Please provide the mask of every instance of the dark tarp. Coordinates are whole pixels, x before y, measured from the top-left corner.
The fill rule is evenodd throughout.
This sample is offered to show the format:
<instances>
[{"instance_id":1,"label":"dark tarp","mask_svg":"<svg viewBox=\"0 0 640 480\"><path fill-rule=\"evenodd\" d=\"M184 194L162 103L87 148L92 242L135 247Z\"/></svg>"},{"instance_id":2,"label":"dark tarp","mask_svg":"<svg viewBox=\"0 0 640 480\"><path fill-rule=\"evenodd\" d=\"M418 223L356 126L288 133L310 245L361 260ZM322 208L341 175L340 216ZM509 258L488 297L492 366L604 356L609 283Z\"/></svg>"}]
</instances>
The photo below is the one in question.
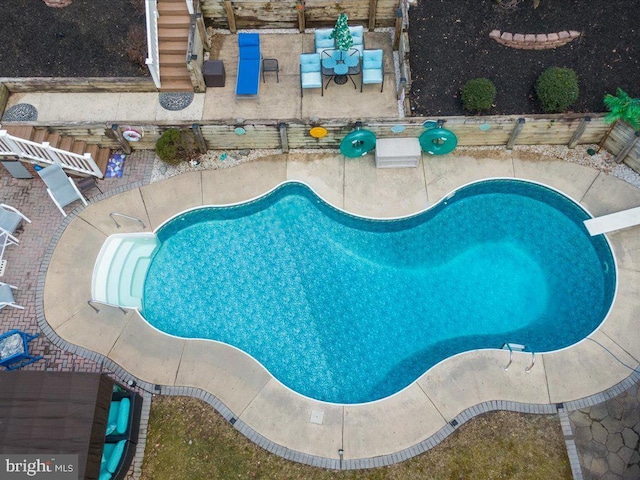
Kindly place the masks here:
<instances>
[{"instance_id":1,"label":"dark tarp","mask_svg":"<svg viewBox=\"0 0 640 480\"><path fill-rule=\"evenodd\" d=\"M0 372L0 454L77 454L79 458L78 473L85 473L80 478L91 480L98 478L114 381L106 375L90 373L22 371Z\"/></svg>"}]
</instances>

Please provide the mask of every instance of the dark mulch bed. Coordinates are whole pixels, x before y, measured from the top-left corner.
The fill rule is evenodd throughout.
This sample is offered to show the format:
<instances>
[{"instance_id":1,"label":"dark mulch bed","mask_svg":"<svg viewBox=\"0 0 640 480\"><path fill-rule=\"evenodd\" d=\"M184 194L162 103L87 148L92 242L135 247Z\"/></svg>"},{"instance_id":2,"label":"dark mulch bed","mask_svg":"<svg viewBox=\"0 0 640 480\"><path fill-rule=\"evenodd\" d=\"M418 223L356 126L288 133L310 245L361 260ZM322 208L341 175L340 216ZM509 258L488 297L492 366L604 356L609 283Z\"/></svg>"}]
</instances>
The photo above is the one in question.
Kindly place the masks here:
<instances>
[{"instance_id":1,"label":"dark mulch bed","mask_svg":"<svg viewBox=\"0 0 640 480\"><path fill-rule=\"evenodd\" d=\"M418 4L409 10L412 82L411 105L415 115L465 115L459 96L461 86L470 78L485 77L493 81L497 89L496 106L488 114L513 114L542 113L535 99L533 86L538 75L547 67L556 66L573 68L579 76L580 96L573 108L574 112L598 112L606 110L601 100L606 93L614 93L619 86L633 96L640 96L640 10L637 3L626 0L541 0L539 8L533 9L533 0L522 0L514 10L503 10L492 0L419 0ZM500 45L488 36L493 29L515 33L548 33L566 30L582 31L583 36L565 46L552 50L517 50Z\"/></svg>"},{"instance_id":2,"label":"dark mulch bed","mask_svg":"<svg viewBox=\"0 0 640 480\"><path fill-rule=\"evenodd\" d=\"M136 77L148 75L148 71L130 60L126 51L132 48L133 42L127 40L128 31L134 26L144 33L143 44L138 50L146 54L146 36L144 12L144 0L74 0L70 6L65 8L48 8L42 0L0 0L0 77Z\"/></svg>"}]
</instances>

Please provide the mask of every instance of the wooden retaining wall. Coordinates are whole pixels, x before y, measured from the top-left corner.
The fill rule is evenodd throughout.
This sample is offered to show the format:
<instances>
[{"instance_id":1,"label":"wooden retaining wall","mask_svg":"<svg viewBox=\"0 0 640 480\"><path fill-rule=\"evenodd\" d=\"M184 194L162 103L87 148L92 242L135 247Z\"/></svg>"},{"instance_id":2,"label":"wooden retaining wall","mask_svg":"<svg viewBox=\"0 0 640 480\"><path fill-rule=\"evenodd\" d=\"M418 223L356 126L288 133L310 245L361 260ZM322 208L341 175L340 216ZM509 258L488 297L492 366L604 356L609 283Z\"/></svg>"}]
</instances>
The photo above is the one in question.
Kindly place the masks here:
<instances>
[{"instance_id":1,"label":"wooden retaining wall","mask_svg":"<svg viewBox=\"0 0 640 480\"><path fill-rule=\"evenodd\" d=\"M592 114L589 121L585 121L585 115L572 114L568 115L554 115L486 117L443 117L443 126L458 136L460 146L473 146L506 145L519 129L514 145L538 145L547 144L568 145L577 132L584 130L575 143L596 144L603 138L608 128L601 114ZM356 128L355 122L343 119L324 122L322 126L329 132L323 139L312 138L308 131L315 125L308 120L295 119L288 121L246 121L241 125L247 132L243 135L236 135L235 128L240 125L225 124L220 121L198 123L208 149L215 150L253 149L278 149L282 148L281 135L285 136L289 149L312 148L338 148L344 137ZM118 141L106 135L106 131L112 129L112 124L79 122L75 123L58 123L20 122L21 125L32 125L47 128L62 135L71 135L79 140L119 149ZM437 118L423 118L414 117L403 119L382 119L362 124L362 128L373 131L378 138L399 137L418 137L425 129L423 125L425 121L437 121ZM154 149L157 140L164 130L172 127L183 128L192 128L192 123L153 123L149 122L116 126L121 130L125 127L132 127L143 131L142 141L130 144L133 149ZM403 133L395 133L390 129L395 125L405 126Z\"/></svg>"},{"instance_id":2,"label":"wooden retaining wall","mask_svg":"<svg viewBox=\"0 0 640 480\"><path fill-rule=\"evenodd\" d=\"M125 78L119 77L108 78L94 77L79 78L65 77L32 77L10 78L0 78L0 101L3 89L7 89L9 93L36 92L146 92L155 92L157 89L151 77L129 77Z\"/></svg>"},{"instance_id":3,"label":"wooden retaining wall","mask_svg":"<svg viewBox=\"0 0 640 480\"><path fill-rule=\"evenodd\" d=\"M347 13L351 25L361 24L369 29L394 26L398 0L243 0L200 0L201 8L208 25L214 28L228 29L233 33L239 29L258 29L295 28L303 31L307 28L329 27L334 25L339 13Z\"/></svg>"},{"instance_id":4,"label":"wooden retaining wall","mask_svg":"<svg viewBox=\"0 0 640 480\"><path fill-rule=\"evenodd\" d=\"M605 143L604 148L608 151L617 156L627 150L628 152L622 161L637 172L640 172L640 142L639 133L634 131L632 127L626 123L622 122L618 122Z\"/></svg>"}]
</instances>

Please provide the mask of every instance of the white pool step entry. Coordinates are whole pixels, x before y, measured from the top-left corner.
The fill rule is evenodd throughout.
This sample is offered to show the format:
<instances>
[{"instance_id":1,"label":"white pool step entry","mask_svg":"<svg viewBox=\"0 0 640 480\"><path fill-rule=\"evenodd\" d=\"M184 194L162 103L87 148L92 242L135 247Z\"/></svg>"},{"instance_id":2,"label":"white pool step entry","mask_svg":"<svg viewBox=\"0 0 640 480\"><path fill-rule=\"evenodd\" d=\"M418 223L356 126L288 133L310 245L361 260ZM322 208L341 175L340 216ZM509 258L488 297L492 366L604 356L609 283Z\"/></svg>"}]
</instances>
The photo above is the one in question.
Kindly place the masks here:
<instances>
[{"instance_id":1,"label":"white pool step entry","mask_svg":"<svg viewBox=\"0 0 640 480\"><path fill-rule=\"evenodd\" d=\"M640 207L636 207L630 209L606 215L591 219L585 220L584 224L591 236L593 236L618 230L638 225L640 225Z\"/></svg>"},{"instance_id":2,"label":"white pool step entry","mask_svg":"<svg viewBox=\"0 0 640 480\"><path fill-rule=\"evenodd\" d=\"M134 233L132 234L115 234L108 237L101 249L95 263L92 280L92 299L96 301L126 308L141 308L144 282L153 254L159 244L157 237L151 233Z\"/></svg>"}]
</instances>

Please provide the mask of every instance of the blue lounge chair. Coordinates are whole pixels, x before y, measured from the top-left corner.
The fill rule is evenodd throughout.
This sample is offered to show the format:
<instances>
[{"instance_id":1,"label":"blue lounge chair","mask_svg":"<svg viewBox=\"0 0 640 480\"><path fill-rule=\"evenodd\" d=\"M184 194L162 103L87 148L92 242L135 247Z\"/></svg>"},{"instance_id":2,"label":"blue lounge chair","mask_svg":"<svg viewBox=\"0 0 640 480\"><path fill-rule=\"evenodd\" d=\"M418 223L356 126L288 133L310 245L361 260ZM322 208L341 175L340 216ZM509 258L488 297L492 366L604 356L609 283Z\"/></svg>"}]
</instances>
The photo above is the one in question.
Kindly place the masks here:
<instances>
[{"instance_id":1,"label":"blue lounge chair","mask_svg":"<svg viewBox=\"0 0 640 480\"><path fill-rule=\"evenodd\" d=\"M47 187L47 191L50 197L65 218L67 215L63 208L77 200L81 200L86 207L88 203L76 185L66 174L59 164L54 163L37 172L45 183Z\"/></svg>"},{"instance_id":2,"label":"blue lounge chair","mask_svg":"<svg viewBox=\"0 0 640 480\"><path fill-rule=\"evenodd\" d=\"M259 93L260 77L262 60L261 62L260 39L259 34L255 33L239 33L238 38L239 55L236 88L236 101L238 97L257 98Z\"/></svg>"}]
</instances>

